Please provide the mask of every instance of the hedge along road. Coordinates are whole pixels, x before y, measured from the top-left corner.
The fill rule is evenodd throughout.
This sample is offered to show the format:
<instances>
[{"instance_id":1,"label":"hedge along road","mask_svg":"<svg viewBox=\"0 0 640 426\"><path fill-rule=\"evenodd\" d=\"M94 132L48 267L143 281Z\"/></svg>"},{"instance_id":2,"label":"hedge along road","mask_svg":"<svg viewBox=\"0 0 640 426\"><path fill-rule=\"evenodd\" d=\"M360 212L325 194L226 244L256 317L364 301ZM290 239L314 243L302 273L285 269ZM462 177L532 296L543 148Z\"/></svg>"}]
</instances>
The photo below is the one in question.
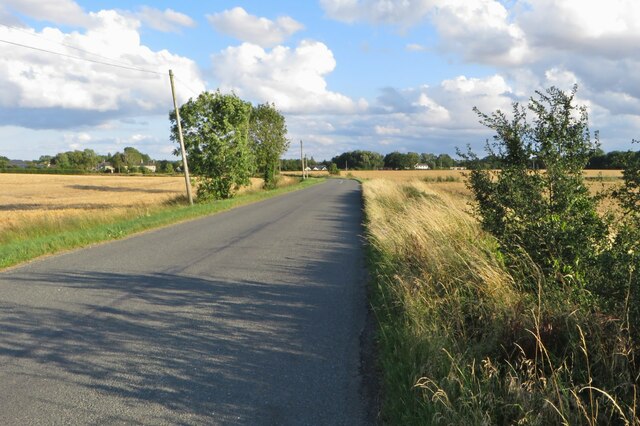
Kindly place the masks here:
<instances>
[{"instance_id":1,"label":"hedge along road","mask_svg":"<svg viewBox=\"0 0 640 426\"><path fill-rule=\"evenodd\" d=\"M360 370L360 339L367 313L364 264L361 236L361 190L357 181L331 180L313 187L201 219L146 233L132 238L48 258L0 274L0 424L266 424L353 425L369 423L371 416Z\"/></svg>"}]
</instances>

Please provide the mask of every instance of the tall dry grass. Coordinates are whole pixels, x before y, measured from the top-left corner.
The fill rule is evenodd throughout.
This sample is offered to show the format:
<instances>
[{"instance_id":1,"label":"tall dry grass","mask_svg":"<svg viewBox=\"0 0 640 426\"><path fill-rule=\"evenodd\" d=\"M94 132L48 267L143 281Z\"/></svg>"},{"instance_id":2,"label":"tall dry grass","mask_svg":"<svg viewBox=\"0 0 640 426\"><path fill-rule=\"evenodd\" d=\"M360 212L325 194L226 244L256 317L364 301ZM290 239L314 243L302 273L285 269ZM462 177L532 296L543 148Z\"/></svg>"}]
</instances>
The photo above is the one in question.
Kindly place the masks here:
<instances>
[{"instance_id":1,"label":"tall dry grass","mask_svg":"<svg viewBox=\"0 0 640 426\"><path fill-rule=\"evenodd\" d=\"M369 180L363 184L368 235L375 281L372 303L379 325L380 364L383 375L385 401L382 421L391 424L615 424L640 424L636 395L638 378L630 376L632 360L623 326L611 319L591 315L579 303L563 294L531 294L523 290L522 280L540 280L534 265L523 258L519 270L507 270L496 250L496 242L482 231L469 213L468 198L439 184L429 184L422 181L394 182L387 180Z\"/></svg>"}]
</instances>

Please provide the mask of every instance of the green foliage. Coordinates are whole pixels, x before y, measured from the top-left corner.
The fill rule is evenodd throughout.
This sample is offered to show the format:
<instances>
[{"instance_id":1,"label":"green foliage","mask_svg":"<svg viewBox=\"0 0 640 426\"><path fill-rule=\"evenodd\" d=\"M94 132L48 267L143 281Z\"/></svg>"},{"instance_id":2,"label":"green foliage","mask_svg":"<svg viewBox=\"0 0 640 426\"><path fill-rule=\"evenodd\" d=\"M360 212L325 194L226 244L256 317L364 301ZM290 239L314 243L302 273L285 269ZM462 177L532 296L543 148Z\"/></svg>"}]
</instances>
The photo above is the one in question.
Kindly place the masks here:
<instances>
[{"instance_id":1,"label":"green foliage","mask_svg":"<svg viewBox=\"0 0 640 426\"><path fill-rule=\"evenodd\" d=\"M332 162L329 167L328 170L330 175L339 175L340 173L340 171L336 163Z\"/></svg>"},{"instance_id":2,"label":"green foliage","mask_svg":"<svg viewBox=\"0 0 640 426\"><path fill-rule=\"evenodd\" d=\"M170 174L174 173L174 168L172 163L167 161L162 164L164 166L161 168L161 172L165 173Z\"/></svg>"},{"instance_id":3,"label":"green foliage","mask_svg":"<svg viewBox=\"0 0 640 426\"><path fill-rule=\"evenodd\" d=\"M602 301L607 304L610 311L617 312L624 312L622 316L626 321L630 332L636 342L640 342L640 156L630 151L622 161L624 165L622 186L614 191L613 195L623 209L625 215L618 224L613 242L601 256L600 274L594 277L594 281L607 283L607 285L594 286Z\"/></svg>"},{"instance_id":4,"label":"green foliage","mask_svg":"<svg viewBox=\"0 0 640 426\"><path fill-rule=\"evenodd\" d=\"M585 268L594 261L607 237L608 227L596 212L597 198L591 196L583 181L583 170L598 143L591 141L586 108L574 106L573 102L577 88L568 94L552 87L544 93L537 92L539 99L531 99L527 109L534 115L532 122L527 121L527 110L515 102L511 121L499 110L489 115L474 109L484 125L496 131L493 144L487 143L487 152L499 161L502 170L498 174L476 167L470 174L469 185L477 203L477 211L484 229L495 235L500 243L500 251L508 257L517 257L525 253L541 268L547 277L552 277L555 282L585 284ZM546 172L530 169L532 158L537 158L547 166ZM474 154L468 153L467 160L477 159Z\"/></svg>"},{"instance_id":5,"label":"green foliage","mask_svg":"<svg viewBox=\"0 0 640 426\"><path fill-rule=\"evenodd\" d=\"M234 94L224 95L217 91L215 93L203 92L195 99L191 99L180 107L181 124L183 129L184 139L190 169L201 179L198 186L198 196L201 200L211 198L231 198L239 187L248 184L253 168L253 161L248 139L251 104L242 100ZM178 133L175 112L171 112L170 119L172 127L171 140L178 141Z\"/></svg>"},{"instance_id":6,"label":"green foliage","mask_svg":"<svg viewBox=\"0 0 640 426\"><path fill-rule=\"evenodd\" d=\"M280 156L286 152L289 146L290 142L287 138L287 129L284 116L275 108L275 105L266 103L253 108L251 114L249 129L249 138L256 164L257 172L263 176L264 180L264 187L267 189L274 189L277 183L276 178Z\"/></svg>"},{"instance_id":7,"label":"green foliage","mask_svg":"<svg viewBox=\"0 0 640 426\"><path fill-rule=\"evenodd\" d=\"M41 161L48 159L52 165L60 169L69 169L92 170L96 168L101 159L102 158L89 148L82 151L77 150L60 153L53 157L41 157Z\"/></svg>"},{"instance_id":8,"label":"green foliage","mask_svg":"<svg viewBox=\"0 0 640 426\"><path fill-rule=\"evenodd\" d=\"M417 163L419 163L421 159L421 155L413 152L406 153L406 154L395 151L386 155L384 158L384 167L397 170L409 169L413 169Z\"/></svg>"},{"instance_id":9,"label":"green foliage","mask_svg":"<svg viewBox=\"0 0 640 426\"><path fill-rule=\"evenodd\" d=\"M118 152L108 157L107 160L114 168L119 173L127 171L132 172L137 172L141 170L143 165L151 162L149 155L142 153L135 148L131 147L125 147L122 153Z\"/></svg>"},{"instance_id":10,"label":"green foliage","mask_svg":"<svg viewBox=\"0 0 640 426\"><path fill-rule=\"evenodd\" d=\"M640 159L640 151L632 152L613 151L606 153L601 150L596 150L593 157L590 160L586 168L589 169L624 169L629 160L636 160Z\"/></svg>"},{"instance_id":11,"label":"green foliage","mask_svg":"<svg viewBox=\"0 0 640 426\"><path fill-rule=\"evenodd\" d=\"M281 170L286 171L300 171L301 169L301 160L299 159L282 159L281 162Z\"/></svg>"},{"instance_id":12,"label":"green foliage","mask_svg":"<svg viewBox=\"0 0 640 426\"><path fill-rule=\"evenodd\" d=\"M456 165L456 162L450 155L446 154L441 154L436 157L435 162L436 160L436 167L443 168L448 168L452 167Z\"/></svg>"},{"instance_id":13,"label":"green foliage","mask_svg":"<svg viewBox=\"0 0 640 426\"><path fill-rule=\"evenodd\" d=\"M375 152L363 150L352 151L343 153L331 159L331 162L336 163L337 167L342 169L363 170L375 170L380 169L384 166L383 157L381 154Z\"/></svg>"}]
</instances>

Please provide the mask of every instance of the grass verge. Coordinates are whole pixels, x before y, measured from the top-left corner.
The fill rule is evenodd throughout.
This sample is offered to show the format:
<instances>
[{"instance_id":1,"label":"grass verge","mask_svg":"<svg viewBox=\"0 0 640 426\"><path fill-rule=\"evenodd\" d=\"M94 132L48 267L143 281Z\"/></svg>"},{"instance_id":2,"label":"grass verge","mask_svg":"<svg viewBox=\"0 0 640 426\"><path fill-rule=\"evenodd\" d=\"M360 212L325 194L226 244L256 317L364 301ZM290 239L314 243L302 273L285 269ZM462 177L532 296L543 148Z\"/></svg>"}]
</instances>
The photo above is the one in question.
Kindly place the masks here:
<instances>
[{"instance_id":1,"label":"grass verge","mask_svg":"<svg viewBox=\"0 0 640 426\"><path fill-rule=\"evenodd\" d=\"M196 204L192 207L177 202L155 207L142 207L126 211L115 216L106 214L93 214L80 217L52 220L42 219L23 227L5 232L0 237L0 270L41 256L86 246L96 243L123 238L132 234L208 215L255 202L300 189L322 182L324 178L306 180L296 184L267 191L259 191L240 195L231 199Z\"/></svg>"},{"instance_id":2,"label":"grass verge","mask_svg":"<svg viewBox=\"0 0 640 426\"><path fill-rule=\"evenodd\" d=\"M363 184L370 270L374 280L371 303L378 326L378 359L382 377L383 399L381 419L384 424L410 425L567 424L587 425L608 424L640 425L636 352L623 319L604 315L579 296L560 288L554 290L546 286L533 263L525 259L509 270L496 250L496 243L467 212L467 200L421 181L397 183L384 180L371 180ZM538 290L530 291L530 282L538 282Z\"/></svg>"}]
</instances>

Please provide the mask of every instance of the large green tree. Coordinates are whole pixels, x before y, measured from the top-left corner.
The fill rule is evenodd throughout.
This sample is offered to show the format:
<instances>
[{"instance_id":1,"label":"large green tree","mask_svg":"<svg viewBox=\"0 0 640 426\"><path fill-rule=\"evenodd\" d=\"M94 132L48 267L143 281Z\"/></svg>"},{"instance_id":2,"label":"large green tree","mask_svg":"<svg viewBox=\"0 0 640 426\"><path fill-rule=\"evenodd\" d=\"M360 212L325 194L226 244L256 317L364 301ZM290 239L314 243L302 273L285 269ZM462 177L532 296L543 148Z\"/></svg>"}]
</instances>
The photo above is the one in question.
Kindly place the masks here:
<instances>
[{"instance_id":1,"label":"large green tree","mask_svg":"<svg viewBox=\"0 0 640 426\"><path fill-rule=\"evenodd\" d=\"M253 164L252 156L248 141L249 123L252 105L233 94L224 94L218 92L203 92L195 99L191 99L179 108L189 167L200 179L198 187L198 195L200 199L232 197L238 188L249 183ZM171 128L171 138L174 142L179 141L175 111L170 114Z\"/></svg>"},{"instance_id":2,"label":"large green tree","mask_svg":"<svg viewBox=\"0 0 640 426\"><path fill-rule=\"evenodd\" d=\"M255 159L257 171L263 176L265 188L271 189L276 187L276 175L280 157L287 151L290 142L287 138L287 129L284 116L277 110L273 104L264 103L253 108L251 113L249 129L249 137L250 143Z\"/></svg>"}]
</instances>

